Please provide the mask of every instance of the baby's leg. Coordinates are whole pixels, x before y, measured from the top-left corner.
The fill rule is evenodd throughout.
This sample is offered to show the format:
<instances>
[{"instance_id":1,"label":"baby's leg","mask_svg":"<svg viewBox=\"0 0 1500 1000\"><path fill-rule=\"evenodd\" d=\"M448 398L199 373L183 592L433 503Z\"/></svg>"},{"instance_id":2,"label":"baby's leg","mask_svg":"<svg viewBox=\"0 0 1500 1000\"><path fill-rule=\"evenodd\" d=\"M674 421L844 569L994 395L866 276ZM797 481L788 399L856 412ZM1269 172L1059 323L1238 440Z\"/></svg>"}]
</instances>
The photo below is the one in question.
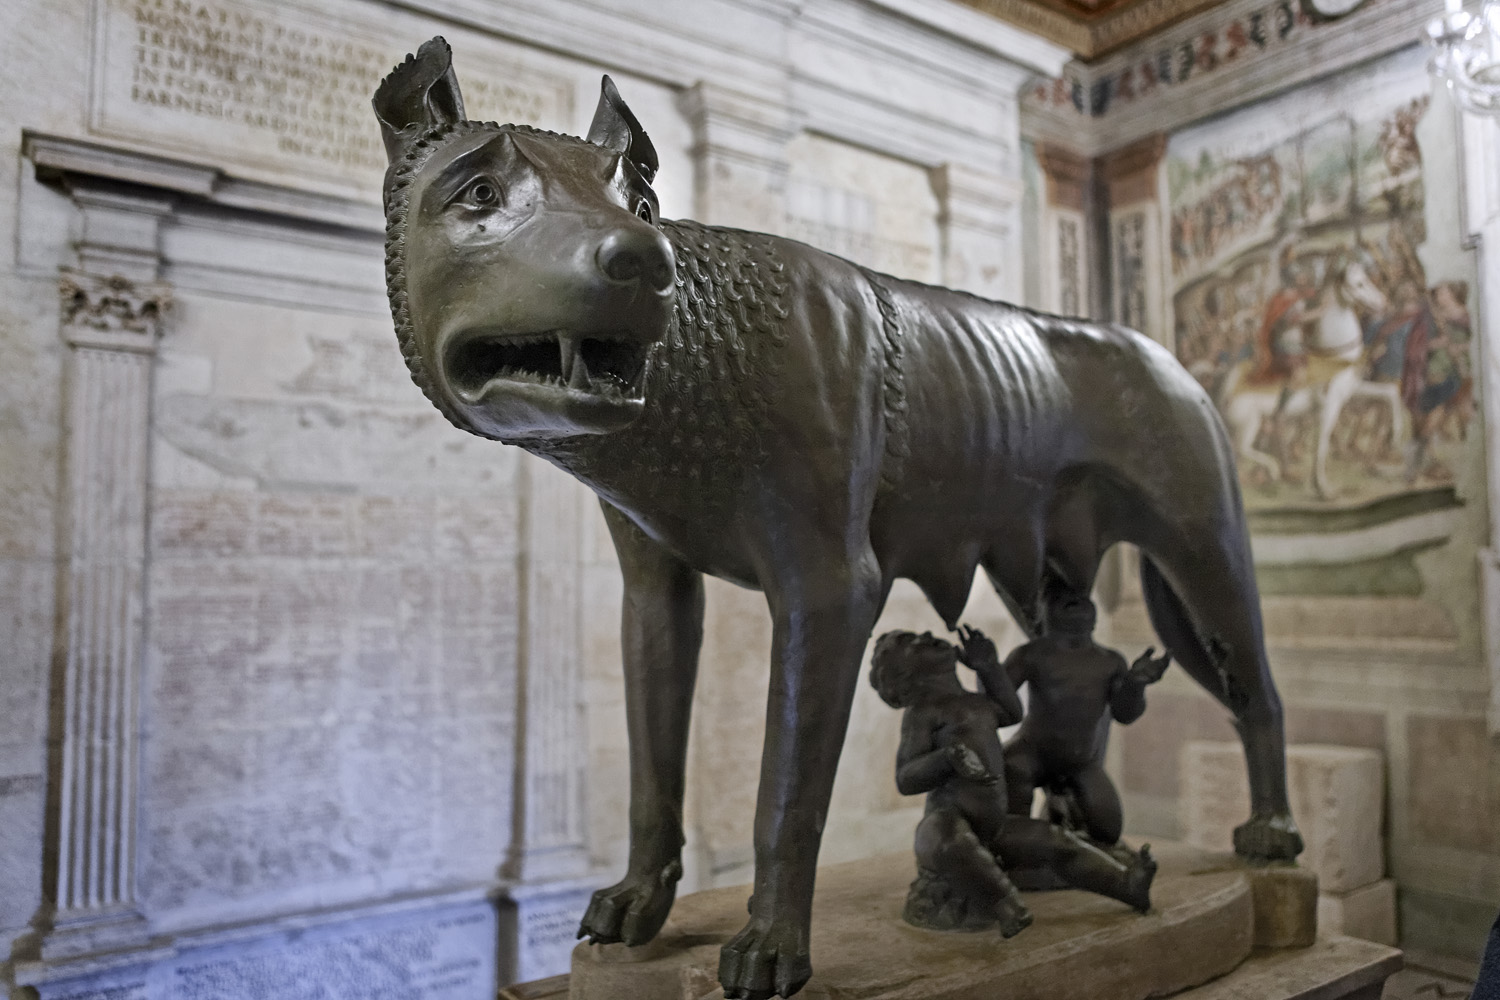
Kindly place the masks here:
<instances>
[{"instance_id":1,"label":"baby's leg","mask_svg":"<svg viewBox=\"0 0 1500 1000\"><path fill-rule=\"evenodd\" d=\"M1114 785L1100 763L1095 763L1079 772L1071 781L1075 799L1084 822L1083 827L1088 836L1100 844L1112 845L1118 842L1123 828L1123 818L1120 800Z\"/></svg>"},{"instance_id":2,"label":"baby's leg","mask_svg":"<svg viewBox=\"0 0 1500 1000\"><path fill-rule=\"evenodd\" d=\"M1143 847L1134 864L1127 865L1068 831L1039 819L1023 819L1013 816L1008 822L997 846L1005 864L1012 867L1048 867L1071 885L1119 900L1143 912L1149 909L1149 888L1157 867L1147 848Z\"/></svg>"},{"instance_id":3,"label":"baby's leg","mask_svg":"<svg viewBox=\"0 0 1500 1000\"><path fill-rule=\"evenodd\" d=\"M1007 810L1010 815L1030 817L1034 793L1041 776L1041 762L1036 749L1022 732L1004 746L1005 778L1007 793Z\"/></svg>"},{"instance_id":4,"label":"baby's leg","mask_svg":"<svg viewBox=\"0 0 1500 1000\"><path fill-rule=\"evenodd\" d=\"M1032 918L1009 879L963 816L953 809L940 809L927 813L917 828L914 847L920 875L907 904L907 921L923 926L950 929L981 926L980 914L985 925L997 920L1003 937L1012 937L1031 923ZM918 889L926 882L927 890Z\"/></svg>"}]
</instances>

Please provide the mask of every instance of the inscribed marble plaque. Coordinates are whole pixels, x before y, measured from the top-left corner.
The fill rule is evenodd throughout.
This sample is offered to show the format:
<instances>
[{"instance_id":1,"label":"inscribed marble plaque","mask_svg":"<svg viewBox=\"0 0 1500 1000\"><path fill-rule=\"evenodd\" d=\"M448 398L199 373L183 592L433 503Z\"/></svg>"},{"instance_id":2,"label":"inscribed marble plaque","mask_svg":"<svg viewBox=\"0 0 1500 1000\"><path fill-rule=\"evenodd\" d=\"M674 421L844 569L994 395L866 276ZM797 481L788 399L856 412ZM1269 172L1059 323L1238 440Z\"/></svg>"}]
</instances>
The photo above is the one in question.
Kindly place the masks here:
<instances>
[{"instance_id":1,"label":"inscribed marble plaque","mask_svg":"<svg viewBox=\"0 0 1500 1000\"><path fill-rule=\"evenodd\" d=\"M374 200L387 161L368 103L379 82L428 29L414 23L409 31L378 31L329 4L323 13L228 0L96 0L90 129L99 134L176 150L200 157L354 188ZM491 42L464 41L455 54L470 115L557 128L572 121L573 80L523 63Z\"/></svg>"}]
</instances>

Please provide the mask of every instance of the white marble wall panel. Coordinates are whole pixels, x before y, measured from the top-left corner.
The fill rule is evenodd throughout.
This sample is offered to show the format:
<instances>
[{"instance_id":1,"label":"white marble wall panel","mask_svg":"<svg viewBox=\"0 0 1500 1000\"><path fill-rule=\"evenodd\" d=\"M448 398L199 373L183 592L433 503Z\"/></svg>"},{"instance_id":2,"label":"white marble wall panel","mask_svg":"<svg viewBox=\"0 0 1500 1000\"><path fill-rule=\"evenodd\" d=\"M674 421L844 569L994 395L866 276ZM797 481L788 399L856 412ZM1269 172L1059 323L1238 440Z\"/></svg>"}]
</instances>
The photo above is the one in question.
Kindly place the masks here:
<instances>
[{"instance_id":1,"label":"white marble wall panel","mask_svg":"<svg viewBox=\"0 0 1500 1000\"><path fill-rule=\"evenodd\" d=\"M509 840L517 635L515 454L454 430L416 395L380 321L186 297L178 331L162 344L164 378L157 406L153 552L148 833L142 881L145 898L163 926L192 926L252 911L328 905L412 886L490 879ZM465 804L447 820L446 802Z\"/></svg>"},{"instance_id":2,"label":"white marble wall panel","mask_svg":"<svg viewBox=\"0 0 1500 1000\"><path fill-rule=\"evenodd\" d=\"M56 280L36 282L6 277L0 279L0 370L10 374L0 389L0 596L0 739L0 939L10 940L24 928L40 903L45 783L46 694L55 630L57 496L60 473L60 403L55 389L61 378L62 345L57 336Z\"/></svg>"},{"instance_id":3,"label":"white marble wall panel","mask_svg":"<svg viewBox=\"0 0 1500 1000\"><path fill-rule=\"evenodd\" d=\"M493 908L484 900L465 900L425 908L395 907L357 922L316 920L289 923L273 932L205 935L150 955L150 964L115 964L86 977L39 982L37 988L42 1000L315 1000L323 997L356 995L381 1000L463 1000L494 995L498 976L495 951L496 917Z\"/></svg>"},{"instance_id":4,"label":"white marble wall panel","mask_svg":"<svg viewBox=\"0 0 1500 1000\"><path fill-rule=\"evenodd\" d=\"M927 282L937 282L941 267L941 234L938 221L940 207L929 172L913 164L829 139L804 133L788 144L787 235L886 273Z\"/></svg>"}]
</instances>

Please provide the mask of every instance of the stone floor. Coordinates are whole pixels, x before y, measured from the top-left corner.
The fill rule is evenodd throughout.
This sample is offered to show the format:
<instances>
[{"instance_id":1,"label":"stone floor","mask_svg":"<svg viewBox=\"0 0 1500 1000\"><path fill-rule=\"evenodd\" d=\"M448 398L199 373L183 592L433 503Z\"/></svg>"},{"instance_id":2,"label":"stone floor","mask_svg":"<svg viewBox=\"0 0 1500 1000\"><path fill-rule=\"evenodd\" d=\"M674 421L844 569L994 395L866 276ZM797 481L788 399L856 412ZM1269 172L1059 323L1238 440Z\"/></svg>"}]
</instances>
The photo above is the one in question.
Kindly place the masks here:
<instances>
[{"instance_id":1,"label":"stone floor","mask_svg":"<svg viewBox=\"0 0 1500 1000\"><path fill-rule=\"evenodd\" d=\"M1406 967L1389 978L1382 994L1382 1000L1467 1000L1473 988L1473 975L1476 970L1457 960L1408 952L1406 956Z\"/></svg>"}]
</instances>

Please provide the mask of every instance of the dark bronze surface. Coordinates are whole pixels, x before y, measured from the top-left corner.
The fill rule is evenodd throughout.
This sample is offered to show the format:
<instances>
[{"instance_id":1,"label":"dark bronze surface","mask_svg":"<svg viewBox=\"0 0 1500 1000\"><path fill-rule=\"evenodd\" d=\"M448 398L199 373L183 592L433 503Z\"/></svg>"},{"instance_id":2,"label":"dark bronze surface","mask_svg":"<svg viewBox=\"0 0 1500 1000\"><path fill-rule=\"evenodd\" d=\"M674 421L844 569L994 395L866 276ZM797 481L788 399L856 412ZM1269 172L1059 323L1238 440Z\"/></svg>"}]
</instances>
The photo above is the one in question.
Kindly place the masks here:
<instances>
[{"instance_id":1,"label":"dark bronze surface","mask_svg":"<svg viewBox=\"0 0 1500 1000\"><path fill-rule=\"evenodd\" d=\"M1129 329L1055 317L879 274L789 239L658 219L651 184L658 163L649 139L607 79L588 139L465 119L447 44L434 38L383 82L373 101L391 159L386 184L388 290L399 341L416 383L457 427L531 450L581 479L601 497L625 577L624 644L632 776L630 865L623 882L596 895L581 929L596 941L646 942L662 927L679 880L687 722L703 629L703 572L763 590L774 621L772 677L754 834L755 888L748 926L724 948L721 975L728 996L791 996L809 977L808 927L818 849L863 649L894 579L913 579L952 627L980 566L1029 632L1037 630L1046 593L1087 597L1104 551L1123 540L1143 549L1143 584L1154 628L1177 661L1235 714L1248 757L1253 814L1234 836L1242 855L1288 859L1302 848L1286 799L1282 710L1266 663L1257 593L1230 443L1209 398L1164 348Z\"/></svg>"},{"instance_id":2,"label":"dark bronze surface","mask_svg":"<svg viewBox=\"0 0 1500 1000\"><path fill-rule=\"evenodd\" d=\"M1153 657L1150 649L1129 666L1121 655L1092 641L1095 613L1091 601L1081 600L1048 606L1045 635L1014 649L1003 665L1009 684L1028 687L1028 712L1019 731L1005 748L1005 774L1011 815L1030 816L1034 791L1040 786L1049 796L1055 814L1095 843L1107 847L1118 843L1124 825L1119 795L1103 767L1111 722L1133 723L1146 711L1145 688L1161 678L1170 662L1170 656Z\"/></svg>"},{"instance_id":3,"label":"dark bronze surface","mask_svg":"<svg viewBox=\"0 0 1500 1000\"><path fill-rule=\"evenodd\" d=\"M1024 930L1032 919L1005 869L1012 867L1052 873L1061 883L1115 898L1141 911L1149 909L1149 889L1157 867L1148 850L1108 852L1067 827L1030 817L1030 787L1025 811L1007 813L1008 751L1003 751L996 729L1021 721L1021 705L1011 674L1000 664L993 643L976 630L963 629L961 650L929 633L891 632L877 640L870 681L887 705L904 710L896 777L899 790L908 795L927 793L924 816L914 835L918 874L909 891L903 917L912 924L930 929L975 931L997 926L1005 938ZM1091 719L1081 735L1072 727L1057 740L1070 746L1093 742L1098 720ZM961 661L977 673L980 693L968 692L954 672Z\"/></svg>"}]
</instances>

